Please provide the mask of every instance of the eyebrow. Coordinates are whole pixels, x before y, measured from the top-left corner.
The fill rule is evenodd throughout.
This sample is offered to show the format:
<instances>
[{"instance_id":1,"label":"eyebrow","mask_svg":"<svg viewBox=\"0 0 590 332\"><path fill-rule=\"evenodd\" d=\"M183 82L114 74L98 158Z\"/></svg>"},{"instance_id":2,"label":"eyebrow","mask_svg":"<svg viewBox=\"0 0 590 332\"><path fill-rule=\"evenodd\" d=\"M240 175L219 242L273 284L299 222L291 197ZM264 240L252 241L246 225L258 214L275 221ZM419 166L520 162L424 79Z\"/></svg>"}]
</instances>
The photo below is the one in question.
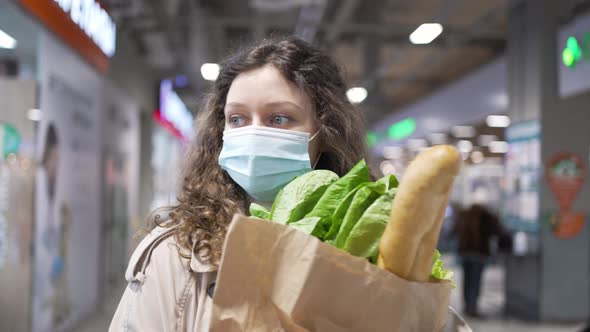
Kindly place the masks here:
<instances>
[{"instance_id":1,"label":"eyebrow","mask_svg":"<svg viewBox=\"0 0 590 332\"><path fill-rule=\"evenodd\" d=\"M286 106L290 106L296 108L296 109L301 111L303 110L301 106L292 102L288 101L279 101L275 102L266 103L265 106L265 107L269 107Z\"/></svg>"},{"instance_id":2,"label":"eyebrow","mask_svg":"<svg viewBox=\"0 0 590 332\"><path fill-rule=\"evenodd\" d=\"M225 105L225 107L231 106L232 107L244 108L248 107L244 104L237 102L230 102Z\"/></svg>"},{"instance_id":3,"label":"eyebrow","mask_svg":"<svg viewBox=\"0 0 590 332\"><path fill-rule=\"evenodd\" d=\"M275 102L271 102L264 104L265 109L266 108L270 107L285 106L289 106L294 108L300 111L304 110L301 106L295 103L288 101L277 101ZM225 108L229 107L244 108L249 107L245 104L238 102L231 102L227 104L226 103Z\"/></svg>"}]
</instances>

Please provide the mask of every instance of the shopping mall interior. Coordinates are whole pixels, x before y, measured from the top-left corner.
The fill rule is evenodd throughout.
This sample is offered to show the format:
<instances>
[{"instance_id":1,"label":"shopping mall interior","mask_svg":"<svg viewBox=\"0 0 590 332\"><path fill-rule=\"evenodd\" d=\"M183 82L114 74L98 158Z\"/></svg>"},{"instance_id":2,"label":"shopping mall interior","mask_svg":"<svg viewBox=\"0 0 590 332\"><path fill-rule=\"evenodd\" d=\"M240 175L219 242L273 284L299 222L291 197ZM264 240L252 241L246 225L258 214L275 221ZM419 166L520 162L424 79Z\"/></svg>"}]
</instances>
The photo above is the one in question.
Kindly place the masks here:
<instances>
[{"instance_id":1,"label":"shopping mall interior","mask_svg":"<svg viewBox=\"0 0 590 332\"><path fill-rule=\"evenodd\" d=\"M581 0L171 0L0 0L0 315L0 331L66 331L189 330L178 317L159 327L147 324L140 328L117 324L112 318L126 307L123 293L136 292L137 272L132 264L155 220L183 223L189 211L199 221L200 205L187 212L180 211L182 204L198 205L216 192L212 185L191 196L185 195L194 187L186 176L224 178L237 194L220 198L260 201L231 173L213 145L222 141L222 131L206 127L215 108L226 130L235 118L228 119L226 103L233 80L262 66L237 64L235 56L252 45L298 40L314 49L287 67L308 65L306 57L320 52L336 63L343 78L342 100L312 100L328 110L331 102L343 104L364 119L361 145L340 132L327 136L331 129L318 109L320 152L312 163L312 139L305 141L308 171L329 159L322 146L363 145L367 150L366 161L375 179L394 175L403 187L404 174L416 156L438 145L451 145L458 151L462 165L438 218L442 220L437 245L446 269L453 271L453 287L445 300L463 325L453 328L450 319L443 318L444 331L590 331L590 180L585 182L590 155L590 0ZM308 98L334 91L329 77L301 84L309 76L325 73L321 66L313 73L282 74L286 85ZM359 325L312 325L339 316L311 317L285 311L286 331L356 331ZM200 274L194 267L196 227L189 240L190 275ZM214 150L210 165L188 171L190 160L207 157ZM272 164L259 163L266 173L295 164L283 161ZM224 303L207 288L214 316ZM190 330L205 331L207 326L200 315ZM265 330L259 327L226 329L217 327L218 331ZM307 294L304 301L323 301L320 288L314 298ZM173 213L157 212L160 207L176 207ZM326 137L341 137L339 144L326 142ZM194 283L195 297L207 299ZM223 152L231 139L223 133ZM273 115L272 120L287 121L287 117ZM410 313L424 311L418 304ZM172 297L161 302L175 305Z\"/></svg>"}]
</instances>

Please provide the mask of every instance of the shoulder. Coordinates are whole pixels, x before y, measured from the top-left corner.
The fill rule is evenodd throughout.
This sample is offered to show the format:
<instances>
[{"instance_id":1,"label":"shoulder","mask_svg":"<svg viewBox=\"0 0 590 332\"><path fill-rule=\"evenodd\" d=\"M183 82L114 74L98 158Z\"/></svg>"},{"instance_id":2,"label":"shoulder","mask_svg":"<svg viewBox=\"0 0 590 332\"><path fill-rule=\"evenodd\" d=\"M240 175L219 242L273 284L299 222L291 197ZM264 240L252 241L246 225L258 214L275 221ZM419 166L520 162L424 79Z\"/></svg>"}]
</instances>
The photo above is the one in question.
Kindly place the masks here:
<instances>
[{"instance_id":1,"label":"shoulder","mask_svg":"<svg viewBox=\"0 0 590 332\"><path fill-rule=\"evenodd\" d=\"M158 226L151 231L139 244L131 256L125 275L126 281L141 281L146 278L146 269L154 270L161 274L170 274L200 272L212 272L217 268L201 260L192 251L182 247L176 242L177 226L171 226L167 227Z\"/></svg>"},{"instance_id":2,"label":"shoulder","mask_svg":"<svg viewBox=\"0 0 590 332\"><path fill-rule=\"evenodd\" d=\"M191 250L186 250L180 247L176 240L176 227L158 227L151 231L139 244L132 255L126 273L126 278L129 283L125 291L111 323L110 331L132 330L137 331L168 331L172 326L175 331L194 330L201 313L208 308L206 287L214 281L215 273L201 273L192 269L192 259ZM203 270L214 268L204 263L198 266Z\"/></svg>"}]
</instances>

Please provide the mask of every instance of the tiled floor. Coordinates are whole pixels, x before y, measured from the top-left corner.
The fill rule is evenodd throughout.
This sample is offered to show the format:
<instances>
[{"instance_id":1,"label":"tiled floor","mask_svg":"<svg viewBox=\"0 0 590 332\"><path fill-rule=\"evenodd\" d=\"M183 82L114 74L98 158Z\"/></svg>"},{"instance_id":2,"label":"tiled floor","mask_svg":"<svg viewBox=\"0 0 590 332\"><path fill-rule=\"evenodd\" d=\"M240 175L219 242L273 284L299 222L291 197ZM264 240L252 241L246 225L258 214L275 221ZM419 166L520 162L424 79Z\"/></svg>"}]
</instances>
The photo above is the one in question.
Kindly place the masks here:
<instances>
[{"instance_id":1,"label":"tiled floor","mask_svg":"<svg viewBox=\"0 0 590 332\"><path fill-rule=\"evenodd\" d=\"M582 328L582 324L567 325L559 325L535 323L530 323L503 319L501 313L504 300L502 285L503 285L503 269L498 266L491 266L485 270L483 278L483 287L480 302L480 309L488 318L484 320L467 320L474 332L527 332L531 331L542 332L580 332ZM109 291L104 304L100 310L92 317L81 325L76 331L87 332L97 332L107 331L109 324L123 291L123 286L115 287ZM458 287L452 292L451 304L459 313L462 307L461 294L461 272L459 268L453 266L452 260L448 259L446 264L454 269L456 273L455 279Z\"/></svg>"},{"instance_id":2,"label":"tiled floor","mask_svg":"<svg viewBox=\"0 0 590 332\"><path fill-rule=\"evenodd\" d=\"M504 271L501 267L496 265L487 267L484 271L481 293L479 303L479 309L487 318L483 320L466 319L468 323L475 332L526 332L530 331L543 332L580 332L584 324L560 325L541 323L524 322L502 317L502 310L504 302L503 281L504 275ZM452 259L446 258L445 265L450 266L455 272L455 279L458 287L453 291L451 299L451 306L455 308L460 312L462 308L462 292L461 288L462 280L462 275L461 270L458 266L454 265Z\"/></svg>"}]
</instances>

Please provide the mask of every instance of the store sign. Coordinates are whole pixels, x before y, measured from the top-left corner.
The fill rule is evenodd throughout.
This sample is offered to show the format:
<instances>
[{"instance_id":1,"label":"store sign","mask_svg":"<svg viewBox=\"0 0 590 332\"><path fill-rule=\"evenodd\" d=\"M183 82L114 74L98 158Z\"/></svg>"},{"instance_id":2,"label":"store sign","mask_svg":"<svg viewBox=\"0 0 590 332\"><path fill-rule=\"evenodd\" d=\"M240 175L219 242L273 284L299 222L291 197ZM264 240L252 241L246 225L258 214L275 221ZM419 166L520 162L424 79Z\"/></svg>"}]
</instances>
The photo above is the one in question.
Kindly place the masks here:
<instances>
[{"instance_id":1,"label":"store sign","mask_svg":"<svg viewBox=\"0 0 590 332\"><path fill-rule=\"evenodd\" d=\"M579 211L573 211L573 205L584 183L586 174L586 166L582 158L576 154L565 152L561 152L552 156L546 164L545 176L548 185L556 200L558 207L558 212L549 214L549 220L553 230L554 235L560 238L569 238L573 237L581 232L585 221L585 216L583 212Z\"/></svg>"},{"instance_id":2,"label":"store sign","mask_svg":"<svg viewBox=\"0 0 590 332\"><path fill-rule=\"evenodd\" d=\"M64 12L68 13L72 21L78 25L95 43L107 56L111 57L115 54L116 34L116 26L112 19L99 3L93 0L54 0Z\"/></svg>"},{"instance_id":3,"label":"store sign","mask_svg":"<svg viewBox=\"0 0 590 332\"><path fill-rule=\"evenodd\" d=\"M171 130L174 135L184 140L189 140L193 135L193 116L173 89L173 85L171 80L167 79L161 82L160 87L160 109L154 113L154 119L160 123L165 125L165 127Z\"/></svg>"},{"instance_id":4,"label":"store sign","mask_svg":"<svg viewBox=\"0 0 590 332\"><path fill-rule=\"evenodd\" d=\"M391 125L388 130L388 135L390 139L396 140L400 140L409 136L416 130L416 121L412 118L407 118Z\"/></svg>"},{"instance_id":5,"label":"store sign","mask_svg":"<svg viewBox=\"0 0 590 332\"><path fill-rule=\"evenodd\" d=\"M100 72L106 73L109 66L109 59L115 54L116 34L116 26L112 19L97 0L17 0L19 4L44 25L54 34Z\"/></svg>"},{"instance_id":6,"label":"store sign","mask_svg":"<svg viewBox=\"0 0 590 332\"><path fill-rule=\"evenodd\" d=\"M567 40L566 46L562 53L562 60L564 64L571 69L575 70L578 63L582 61L590 61L590 32L584 34L583 38L579 40L574 36L570 36Z\"/></svg>"},{"instance_id":7,"label":"store sign","mask_svg":"<svg viewBox=\"0 0 590 332\"><path fill-rule=\"evenodd\" d=\"M399 141L410 136L415 132L417 127L415 118L409 117L392 124L384 131L369 131L366 136L366 142L369 147L372 147L387 139L394 141Z\"/></svg>"},{"instance_id":8,"label":"store sign","mask_svg":"<svg viewBox=\"0 0 590 332\"><path fill-rule=\"evenodd\" d=\"M16 128L9 124L5 123L0 125L0 158L6 158L12 154L16 154L19 150L21 142L21 138L20 134Z\"/></svg>"},{"instance_id":9,"label":"store sign","mask_svg":"<svg viewBox=\"0 0 590 332\"><path fill-rule=\"evenodd\" d=\"M558 39L559 83L560 96L563 98L575 95L590 90L590 80L587 79L590 77L590 15L586 15L578 18L572 22L562 27L559 31Z\"/></svg>"}]
</instances>

